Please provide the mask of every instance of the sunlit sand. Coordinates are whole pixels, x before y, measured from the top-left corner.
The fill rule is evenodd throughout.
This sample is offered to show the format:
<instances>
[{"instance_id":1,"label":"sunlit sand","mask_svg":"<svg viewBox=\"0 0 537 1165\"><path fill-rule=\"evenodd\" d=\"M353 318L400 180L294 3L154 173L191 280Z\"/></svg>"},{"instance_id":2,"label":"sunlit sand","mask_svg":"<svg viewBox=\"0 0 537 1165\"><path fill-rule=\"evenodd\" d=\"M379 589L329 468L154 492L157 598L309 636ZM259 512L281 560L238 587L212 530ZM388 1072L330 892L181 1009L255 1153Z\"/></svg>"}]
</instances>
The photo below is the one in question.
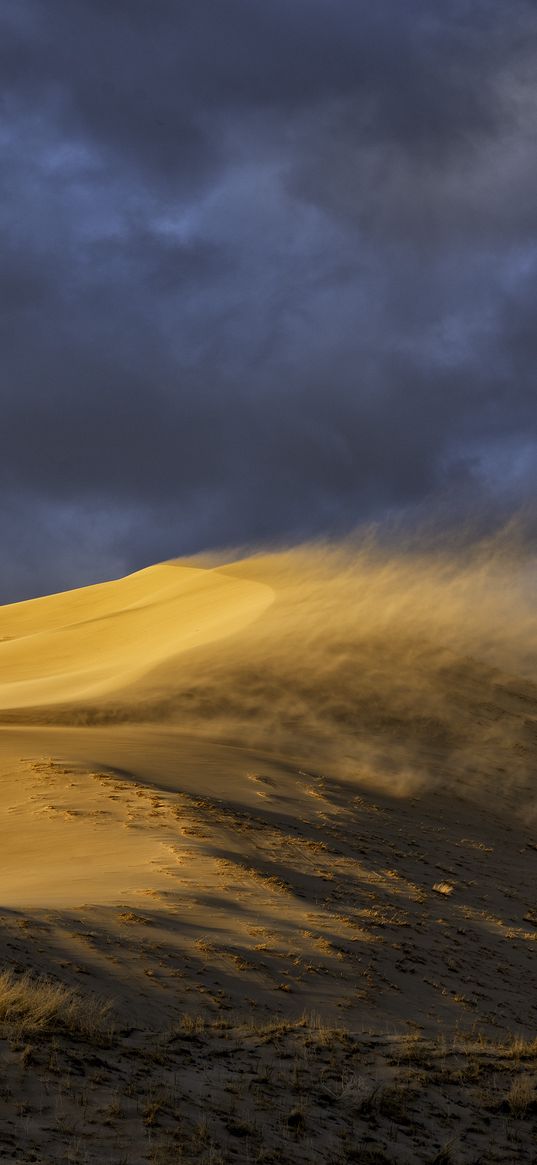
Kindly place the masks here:
<instances>
[{"instance_id":1,"label":"sunlit sand","mask_svg":"<svg viewBox=\"0 0 537 1165\"><path fill-rule=\"evenodd\" d=\"M0 907L4 964L59 979L69 991L82 987L111 1002L119 1023L138 1024L217 1023L226 1015L262 1026L280 1020L297 1041L305 1013L327 1030L343 1029L377 1039L434 1041L476 1034L493 1041L530 1038L537 1016L532 995L537 918L535 910L534 770L537 746L536 634L529 565L514 555L483 547L469 557L390 555L377 549L309 547L216 563L173 561L113 582L0 608L0 818L3 841ZM475 1132L475 1152L486 1142Z\"/></svg>"}]
</instances>

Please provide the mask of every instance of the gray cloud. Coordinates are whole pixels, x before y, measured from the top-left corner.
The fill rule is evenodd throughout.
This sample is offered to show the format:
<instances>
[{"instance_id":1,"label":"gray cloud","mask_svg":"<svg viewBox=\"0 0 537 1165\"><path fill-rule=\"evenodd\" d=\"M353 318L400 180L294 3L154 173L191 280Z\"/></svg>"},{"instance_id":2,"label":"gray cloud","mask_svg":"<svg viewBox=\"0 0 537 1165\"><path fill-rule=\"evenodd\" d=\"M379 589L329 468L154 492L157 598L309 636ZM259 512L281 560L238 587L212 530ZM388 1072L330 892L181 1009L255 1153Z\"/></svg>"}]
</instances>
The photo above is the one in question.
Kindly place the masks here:
<instances>
[{"instance_id":1,"label":"gray cloud","mask_svg":"<svg viewBox=\"0 0 537 1165\"><path fill-rule=\"evenodd\" d=\"M0 66L4 82L0 131L4 160L0 180L2 400L3 442L0 523L1 596L5 600L84 581L206 546L346 531L361 521L467 505L500 515L535 496L535 312L537 307L535 78L537 16L527 0L432 5L429 1L273 0L197 0L190 3L82 0L0 0Z\"/></svg>"}]
</instances>

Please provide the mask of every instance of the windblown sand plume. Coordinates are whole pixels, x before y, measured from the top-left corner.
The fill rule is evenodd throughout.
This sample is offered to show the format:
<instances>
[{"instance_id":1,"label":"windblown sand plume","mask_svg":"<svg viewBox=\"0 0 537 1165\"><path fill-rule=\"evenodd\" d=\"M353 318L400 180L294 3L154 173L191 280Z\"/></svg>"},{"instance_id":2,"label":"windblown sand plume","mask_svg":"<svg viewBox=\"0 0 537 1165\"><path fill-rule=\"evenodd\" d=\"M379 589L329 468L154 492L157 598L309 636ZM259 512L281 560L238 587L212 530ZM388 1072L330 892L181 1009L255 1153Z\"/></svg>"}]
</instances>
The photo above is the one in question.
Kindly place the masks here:
<instances>
[{"instance_id":1,"label":"windblown sand plume","mask_svg":"<svg viewBox=\"0 0 537 1165\"><path fill-rule=\"evenodd\" d=\"M120 580L0 608L0 720L3 981L0 990L8 1073L29 1039L39 1081L27 1076L21 1090L29 1116L23 1131L7 1098L5 1153L18 1146L16 1160L30 1160L46 1123L55 1120L49 1160L177 1160L177 1097L170 1099L170 1080L185 1069L185 1041L197 1047L185 1095L208 1056L229 1036L248 1080L260 1048L289 1041L295 1057L314 1056L292 1084L270 1054L263 1070L282 1075L265 1103L280 1106L277 1128L269 1131L260 1093L248 1117L228 1111L226 1074L211 1086L216 1095L203 1136L190 1111L181 1118L181 1160L232 1161L237 1136L247 1147L246 1161L474 1161L488 1148L492 1115L506 1111L524 1145L537 1104L534 1077L536 899L537 630L533 604L535 565L508 542L463 552L391 553L371 541L364 545L312 546L223 560L172 561ZM38 1111L37 1088L49 1088L48 1040L84 1039L82 976L88 977L92 1037L106 1049L109 1122L78 1159L80 1113L66 1132L52 1106ZM468 1156L447 1148L435 1105L446 1056L452 1056L460 1113L467 1130ZM127 1062L155 1043L158 1031L163 1065L145 1085L137 1068L120 1100L113 1100ZM323 1104L337 1106L333 1129L322 1124ZM376 1157L363 1155L373 1126ZM506 1130L499 1160L512 1160ZM167 1099L154 1100L158 1072Z\"/></svg>"},{"instance_id":2,"label":"windblown sand plume","mask_svg":"<svg viewBox=\"0 0 537 1165\"><path fill-rule=\"evenodd\" d=\"M4 722L92 724L165 722L202 739L265 748L317 764L329 762L331 771L362 782L368 776L392 794L428 781L477 780L481 773L489 796L499 784L517 782L532 774L534 682L537 676L537 632L533 604L535 563L485 545L470 554L393 555L375 548L329 548L317 545L206 567L177 561L150 568L121 580L0 609L1 660L0 711Z\"/></svg>"}]
</instances>

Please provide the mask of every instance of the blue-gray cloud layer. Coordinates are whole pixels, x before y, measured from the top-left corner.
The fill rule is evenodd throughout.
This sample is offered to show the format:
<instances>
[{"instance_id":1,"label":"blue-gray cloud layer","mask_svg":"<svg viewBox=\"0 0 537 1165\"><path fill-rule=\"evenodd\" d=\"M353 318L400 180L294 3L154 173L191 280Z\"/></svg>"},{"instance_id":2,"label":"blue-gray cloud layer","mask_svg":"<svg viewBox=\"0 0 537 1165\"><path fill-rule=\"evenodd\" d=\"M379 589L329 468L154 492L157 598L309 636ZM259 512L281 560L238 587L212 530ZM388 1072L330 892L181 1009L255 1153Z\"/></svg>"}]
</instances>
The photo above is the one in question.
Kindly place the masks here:
<instances>
[{"instance_id":1,"label":"blue-gray cloud layer","mask_svg":"<svg viewBox=\"0 0 537 1165\"><path fill-rule=\"evenodd\" d=\"M205 546L345 530L364 519L426 507L450 496L456 504L503 510L535 496L537 310L537 13L530 0L453 0L448 4L422 0L197 0L0 0L0 68L4 83L0 126L3 160L0 177L2 410L0 554L2 600L69 585Z\"/></svg>"}]
</instances>

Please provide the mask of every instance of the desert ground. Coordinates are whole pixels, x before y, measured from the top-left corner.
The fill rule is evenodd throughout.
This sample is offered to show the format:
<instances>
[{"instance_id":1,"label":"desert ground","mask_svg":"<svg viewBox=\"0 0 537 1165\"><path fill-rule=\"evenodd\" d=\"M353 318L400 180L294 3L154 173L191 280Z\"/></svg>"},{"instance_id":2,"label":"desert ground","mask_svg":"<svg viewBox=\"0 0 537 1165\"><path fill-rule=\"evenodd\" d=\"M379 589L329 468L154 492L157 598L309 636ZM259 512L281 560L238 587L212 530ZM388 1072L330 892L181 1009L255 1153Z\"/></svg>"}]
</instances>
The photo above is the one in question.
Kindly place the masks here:
<instances>
[{"instance_id":1,"label":"desert ground","mask_svg":"<svg viewBox=\"0 0 537 1165\"><path fill-rule=\"evenodd\" d=\"M396 552L370 545L327 546L174 561L113 581L0 608L0 812L2 833L0 899L1 1161L125 1165L156 1163L460 1163L537 1161L537 633L534 610L535 570L516 546L482 545L470 552Z\"/></svg>"}]
</instances>

